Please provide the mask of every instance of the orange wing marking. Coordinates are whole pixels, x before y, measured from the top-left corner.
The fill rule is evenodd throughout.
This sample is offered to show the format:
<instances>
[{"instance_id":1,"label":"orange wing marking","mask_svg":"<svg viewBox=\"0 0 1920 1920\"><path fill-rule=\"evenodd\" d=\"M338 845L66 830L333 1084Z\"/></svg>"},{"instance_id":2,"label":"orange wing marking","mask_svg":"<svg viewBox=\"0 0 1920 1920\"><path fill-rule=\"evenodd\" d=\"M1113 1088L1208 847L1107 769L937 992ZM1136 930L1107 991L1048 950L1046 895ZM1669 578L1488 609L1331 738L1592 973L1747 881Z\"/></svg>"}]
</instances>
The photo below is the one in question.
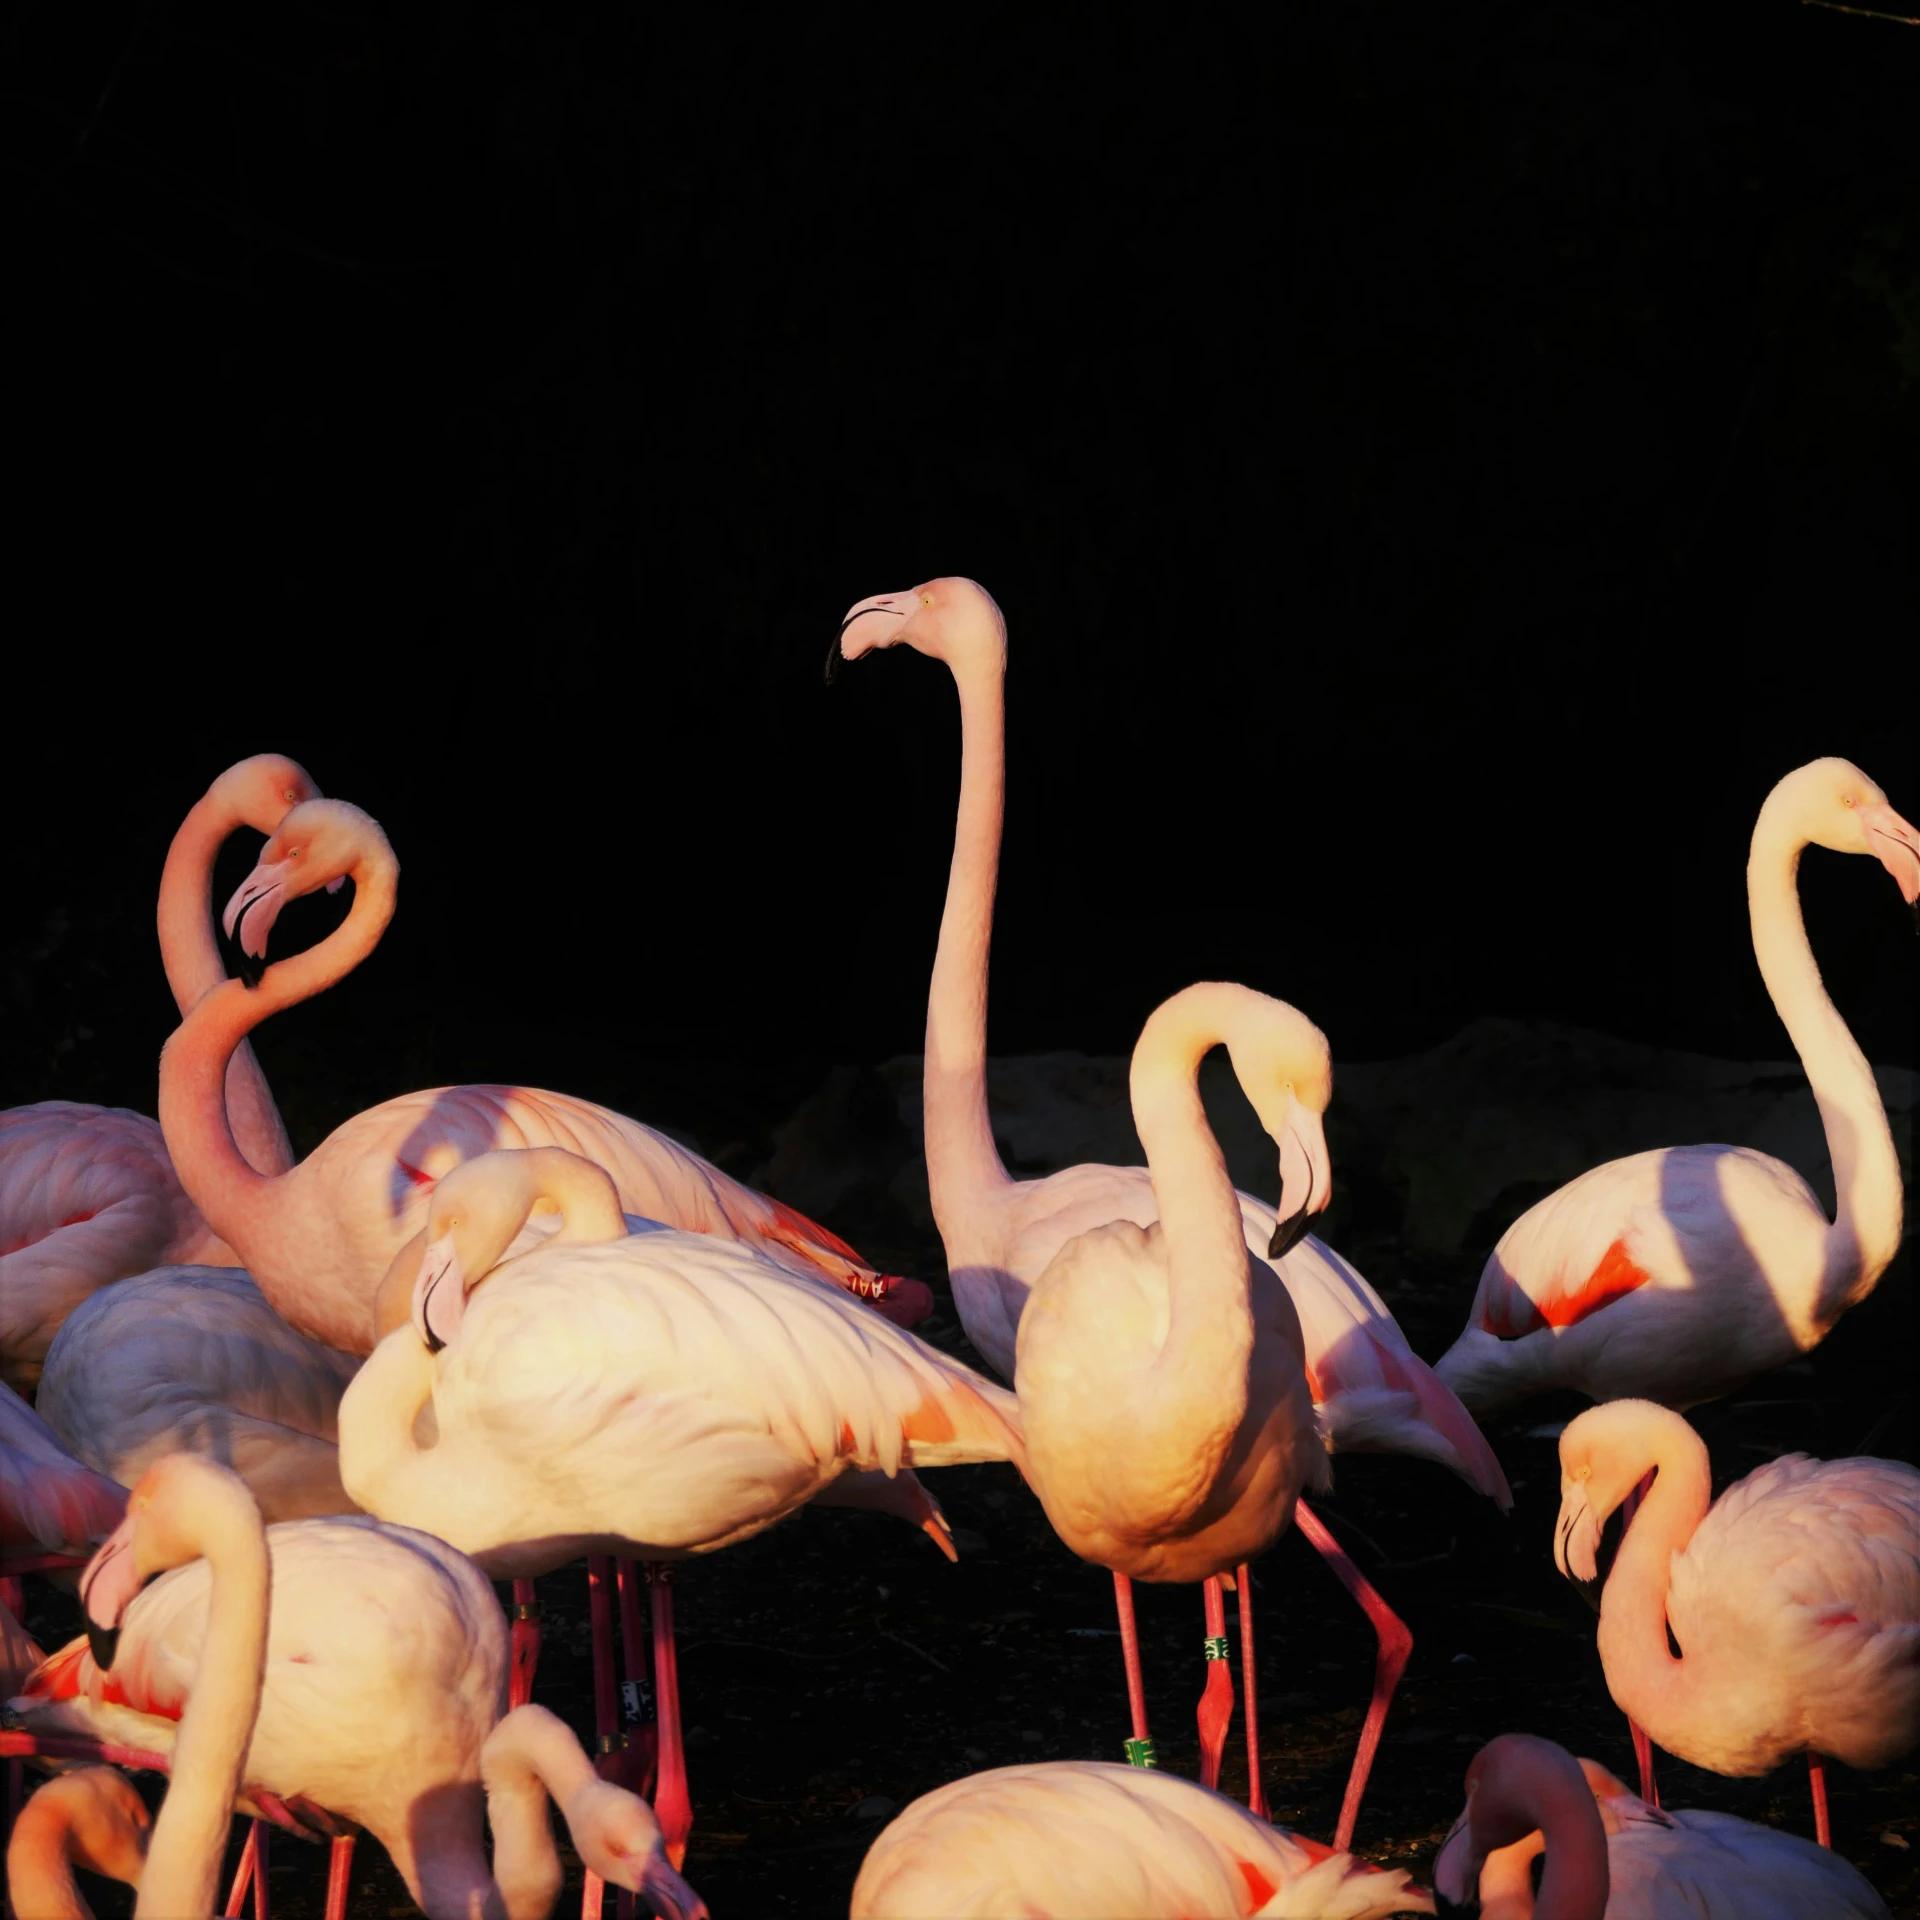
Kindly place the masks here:
<instances>
[{"instance_id":1,"label":"orange wing marking","mask_svg":"<svg viewBox=\"0 0 1920 1920\"><path fill-rule=\"evenodd\" d=\"M1587 1280L1574 1287L1555 1287L1538 1303L1511 1280L1485 1303L1479 1323L1484 1330L1501 1338L1519 1338L1545 1327L1560 1329L1575 1325L1643 1286L1651 1276L1630 1257L1623 1239L1612 1242Z\"/></svg>"},{"instance_id":2,"label":"orange wing marking","mask_svg":"<svg viewBox=\"0 0 1920 1920\"><path fill-rule=\"evenodd\" d=\"M1236 1860L1236 1864L1245 1882L1251 1903L1251 1910L1256 1910L1273 1898L1277 1888L1254 1863L1244 1860Z\"/></svg>"},{"instance_id":3,"label":"orange wing marking","mask_svg":"<svg viewBox=\"0 0 1920 1920\"><path fill-rule=\"evenodd\" d=\"M430 1187L436 1184L436 1176L402 1159L397 1159L396 1165L416 1187Z\"/></svg>"}]
</instances>

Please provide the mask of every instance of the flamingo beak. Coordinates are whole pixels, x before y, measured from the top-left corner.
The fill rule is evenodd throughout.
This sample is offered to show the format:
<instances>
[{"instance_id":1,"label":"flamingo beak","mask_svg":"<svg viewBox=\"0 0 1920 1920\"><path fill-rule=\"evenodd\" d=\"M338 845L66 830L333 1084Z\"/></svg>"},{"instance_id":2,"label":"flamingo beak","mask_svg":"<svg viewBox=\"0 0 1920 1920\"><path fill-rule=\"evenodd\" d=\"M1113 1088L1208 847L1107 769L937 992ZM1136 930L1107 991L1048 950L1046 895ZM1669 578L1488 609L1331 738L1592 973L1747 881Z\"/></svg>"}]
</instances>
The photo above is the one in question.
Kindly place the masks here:
<instances>
[{"instance_id":1,"label":"flamingo beak","mask_svg":"<svg viewBox=\"0 0 1920 1920\"><path fill-rule=\"evenodd\" d=\"M639 1892L654 1914L662 1920L710 1920L707 1905L670 1864L662 1847L654 1852L641 1872Z\"/></svg>"},{"instance_id":2,"label":"flamingo beak","mask_svg":"<svg viewBox=\"0 0 1920 1920\"><path fill-rule=\"evenodd\" d=\"M855 605L844 618L827 656L825 678L827 685L835 683L841 665L852 661L869 651L893 644L918 604L912 592L876 595Z\"/></svg>"},{"instance_id":3,"label":"flamingo beak","mask_svg":"<svg viewBox=\"0 0 1920 1920\"><path fill-rule=\"evenodd\" d=\"M142 1589L143 1583L136 1566L132 1539L133 1517L130 1513L96 1552L81 1575L79 1586L90 1650L97 1668L109 1672L115 1658L126 1608Z\"/></svg>"},{"instance_id":4,"label":"flamingo beak","mask_svg":"<svg viewBox=\"0 0 1920 1920\"><path fill-rule=\"evenodd\" d=\"M1612 1555L1604 1550L1603 1530L1594 1515L1584 1483L1575 1482L1565 1491L1556 1529L1554 1556L1557 1569L1573 1584L1596 1614L1600 1611L1602 1592Z\"/></svg>"},{"instance_id":5,"label":"flamingo beak","mask_svg":"<svg viewBox=\"0 0 1920 1920\"><path fill-rule=\"evenodd\" d=\"M410 1316L414 1329L430 1353L439 1353L455 1335L463 1318L466 1293L465 1275L450 1232L429 1243L423 1252L411 1299Z\"/></svg>"},{"instance_id":6,"label":"flamingo beak","mask_svg":"<svg viewBox=\"0 0 1920 1920\"><path fill-rule=\"evenodd\" d=\"M243 957L262 962L266 959L268 935L288 897L287 886L289 861L261 862L231 898L223 914L222 925L230 938L237 933ZM255 985L260 973L254 972L248 982Z\"/></svg>"},{"instance_id":7,"label":"flamingo beak","mask_svg":"<svg viewBox=\"0 0 1920 1920\"><path fill-rule=\"evenodd\" d=\"M1920 929L1920 833L1888 805L1881 803L1858 807L1856 812L1867 838L1867 847L1880 861L1894 879L1908 905L1915 909L1916 925Z\"/></svg>"},{"instance_id":8,"label":"flamingo beak","mask_svg":"<svg viewBox=\"0 0 1920 1920\"><path fill-rule=\"evenodd\" d=\"M1478 1862L1475 1858L1468 1806L1460 1815L1449 1832L1435 1861L1433 1873L1437 1913L1443 1915L1472 1915L1480 1912Z\"/></svg>"},{"instance_id":9,"label":"flamingo beak","mask_svg":"<svg viewBox=\"0 0 1920 1920\"><path fill-rule=\"evenodd\" d=\"M1321 1116L1294 1101L1290 1106L1280 1149L1281 1191L1277 1224L1268 1248L1268 1259L1280 1259L1306 1234L1309 1217L1325 1210L1331 1198L1331 1175Z\"/></svg>"}]
</instances>

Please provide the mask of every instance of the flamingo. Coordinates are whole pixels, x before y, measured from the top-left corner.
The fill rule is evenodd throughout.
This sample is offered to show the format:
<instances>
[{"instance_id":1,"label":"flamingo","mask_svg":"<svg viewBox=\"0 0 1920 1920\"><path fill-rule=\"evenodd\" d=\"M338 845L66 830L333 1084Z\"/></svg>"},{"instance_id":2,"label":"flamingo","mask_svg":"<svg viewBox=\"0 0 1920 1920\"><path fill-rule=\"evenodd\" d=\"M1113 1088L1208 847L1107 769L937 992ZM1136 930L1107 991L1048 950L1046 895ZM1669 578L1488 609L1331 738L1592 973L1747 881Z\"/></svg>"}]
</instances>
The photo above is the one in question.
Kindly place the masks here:
<instances>
[{"instance_id":1,"label":"flamingo","mask_svg":"<svg viewBox=\"0 0 1920 1920\"><path fill-rule=\"evenodd\" d=\"M113 1767L95 1765L58 1775L41 1786L26 1804L16 1822L6 1852L7 1884L13 1912L23 1920L94 1920L93 1910L79 1891L72 1873L76 1866L138 1888L144 1867L153 1820L128 1778Z\"/></svg>"},{"instance_id":2,"label":"flamingo","mask_svg":"<svg viewBox=\"0 0 1920 1920\"><path fill-rule=\"evenodd\" d=\"M1554 1552L1561 1573L1590 1589L1601 1581L1601 1532L1610 1514L1652 1474L1599 1591L1599 1652L1615 1703L1655 1742L1696 1765L1735 1777L1760 1775L1802 1750L1810 1758L1819 1842L1829 1844L1823 1755L1863 1768L1885 1767L1920 1741L1920 1472L1903 1463L1861 1458L1824 1462L1789 1454L1762 1467L1712 1501L1708 1448L1682 1416L1648 1401L1614 1401L1583 1412L1559 1437L1563 1494ZM1643 1760L1642 1797L1652 1801L1650 1770Z\"/></svg>"},{"instance_id":3,"label":"flamingo","mask_svg":"<svg viewBox=\"0 0 1920 1920\"><path fill-rule=\"evenodd\" d=\"M859 602L847 614L828 659L830 681L841 662L902 643L949 666L961 698L962 762L954 850L929 995L923 1090L927 1167L935 1217L946 1249L955 1302L970 1341L1003 1378L1013 1375L1017 1332L1031 1287L1062 1247L1077 1234L1119 1218L1145 1229L1158 1217L1154 1187L1145 1168L1080 1165L1039 1180L1011 1180L994 1143L986 1092L986 1013L992 914L1003 813L1006 627L992 598L972 580L946 578ZM1236 1194L1247 1248L1276 1269L1298 1313L1310 1388L1327 1448L1415 1454L1447 1467L1507 1510L1512 1499L1499 1463L1471 1417L1412 1351L1381 1298L1349 1263L1304 1230L1308 1214L1325 1208L1331 1187L1319 1112L1297 1103L1281 1139L1282 1202L1278 1212L1245 1193ZM1411 1649L1411 1635L1304 1502L1296 1510L1300 1529L1366 1612L1380 1642L1369 1726L1382 1719ZM1209 1587L1207 1649L1210 1661L1224 1650L1223 1601ZM1227 1675L1209 1668L1208 1718L1216 1718ZM1359 1802L1350 1794L1337 1839L1347 1845ZM1252 1623L1245 1583L1240 1582L1244 1646ZM1250 1803L1264 1812L1264 1793L1253 1765Z\"/></svg>"},{"instance_id":4,"label":"flamingo","mask_svg":"<svg viewBox=\"0 0 1920 1920\"><path fill-rule=\"evenodd\" d=\"M954 1781L913 1802L879 1836L865 1858L852 1895L851 1920L991 1920L1014 1913L1037 1920L1185 1920L1204 1915L1243 1920L1371 1920L1401 1912L1433 1913L1433 1899L1401 1870L1379 1869L1270 1824L1206 1787L1160 1772L1098 1762L1045 1762L999 1768Z\"/></svg>"},{"instance_id":5,"label":"flamingo","mask_svg":"<svg viewBox=\"0 0 1920 1920\"><path fill-rule=\"evenodd\" d=\"M1467 1768L1467 1804L1435 1863L1440 1912L1476 1912L1485 1920L1720 1920L1891 1920L1884 1902L1851 1864L1799 1837L1705 1810L1664 1811L1636 1798L1608 1771L1534 1735L1506 1734L1484 1746ZM1544 1853L1544 1871L1536 1894L1531 1868Z\"/></svg>"},{"instance_id":6,"label":"flamingo","mask_svg":"<svg viewBox=\"0 0 1920 1920\"><path fill-rule=\"evenodd\" d=\"M432 1537L356 1515L264 1525L238 1477L196 1455L171 1455L151 1467L130 1496L128 1519L82 1577L89 1632L47 1660L12 1704L31 1730L85 1733L169 1757L172 1780L160 1823L177 1800L193 1810L216 1869L233 1805L276 1800L321 1821L320 1808L362 1824L385 1845L415 1900L433 1920L499 1910L519 1920L549 1912L560 1878L533 1787L551 1790L593 1869L680 1920L705 1912L659 1855L657 1825L635 1796L593 1779L591 1764L567 1731L538 1707L503 1716L506 1627L487 1581L466 1557ZM186 1794L188 1764L204 1758L208 1736L223 1741L232 1761L216 1791L210 1770ZM494 1808L496 1861L490 1870L482 1841L483 1797ZM154 1897L155 1912L210 1912L209 1905ZM157 1827L141 1898L152 1893L161 1829ZM238 1556L244 1509L257 1550Z\"/></svg>"},{"instance_id":7,"label":"flamingo","mask_svg":"<svg viewBox=\"0 0 1920 1920\"><path fill-rule=\"evenodd\" d=\"M0 1576L17 1563L47 1558L82 1560L119 1524L125 1505L125 1490L72 1457L43 1417L5 1386L0 1384Z\"/></svg>"},{"instance_id":8,"label":"flamingo","mask_svg":"<svg viewBox=\"0 0 1920 1920\"><path fill-rule=\"evenodd\" d=\"M49 1344L68 1312L101 1286L173 1261L234 1266L238 1261L181 1190L156 1122L130 1110L51 1101L0 1112L0 1380L24 1392L33 1387ZM210 921L209 900L214 859L226 838L241 825L270 834L291 806L319 795L306 771L281 755L254 756L227 769L188 814L169 848L159 894L158 929L167 976L183 1014L226 976ZM227 1096L239 1150L263 1173L282 1172L293 1160L276 1108L250 1047L237 1049L227 1071Z\"/></svg>"},{"instance_id":9,"label":"flamingo","mask_svg":"<svg viewBox=\"0 0 1920 1920\"><path fill-rule=\"evenodd\" d=\"M833 1289L728 1240L668 1230L628 1236L610 1177L580 1157L548 1151L481 1155L444 1177L432 1199L409 1325L387 1336L347 1390L340 1407L341 1469L348 1493L371 1513L434 1530L498 1577L526 1578L588 1552L660 1563L710 1552L761 1532L855 1473L1025 1457L1013 1396ZM672 1849L681 1849L690 1826L672 1661L670 1588L655 1582L653 1621L659 1700L659 1807ZM488 1279L538 1204L561 1212L560 1231ZM436 1439L423 1447L417 1428L429 1410Z\"/></svg>"},{"instance_id":10,"label":"flamingo","mask_svg":"<svg viewBox=\"0 0 1920 1920\"><path fill-rule=\"evenodd\" d=\"M180 1450L206 1453L234 1469L247 1484L267 1522L354 1511L339 1478L336 1423L338 1401L359 1362L308 1338L283 1321L244 1272L231 1268L168 1267L121 1282L90 1297L69 1317L49 1350L38 1393L38 1412L79 1460L125 1487L160 1456Z\"/></svg>"},{"instance_id":11,"label":"flamingo","mask_svg":"<svg viewBox=\"0 0 1920 1920\"><path fill-rule=\"evenodd\" d=\"M1838 1209L1833 1222L1796 1170L1753 1149L1706 1145L1645 1151L1592 1168L1523 1214L1504 1234L1484 1268L1467 1327L1435 1369L1469 1407L1482 1414L1539 1391L1568 1387L1597 1400L1640 1396L1683 1411L1813 1349L1874 1286L1900 1246L1903 1207L1899 1162L1872 1070L1822 986L1799 907L1795 876L1805 846L1879 858L1910 905L1920 900L1920 836L1858 767L1830 757L1788 773L1767 796L1754 826L1747 875L1752 942L1762 978L1810 1081L1822 1118L1835 1176Z\"/></svg>"},{"instance_id":12,"label":"flamingo","mask_svg":"<svg viewBox=\"0 0 1920 1920\"><path fill-rule=\"evenodd\" d=\"M891 1318L922 1318L932 1298L921 1283L874 1273L844 1242L784 1205L743 1185L666 1136L592 1103L526 1087L470 1086L433 1089L386 1102L347 1121L298 1165L272 1178L257 1172L235 1146L223 1100L224 1065L242 1039L272 1013L326 989L371 953L394 910L399 866L382 831L366 814L341 802L313 801L287 815L226 911L245 952L259 960L284 902L352 876L356 894L347 920L313 949L264 968L256 987L229 980L201 998L166 1044L159 1077L162 1126L186 1189L219 1226L275 1309L302 1331L342 1351L364 1354L375 1344L376 1296L396 1257L411 1251L436 1179L461 1161L498 1147L559 1145L596 1161L616 1179L627 1212L739 1243L863 1296Z\"/></svg>"}]
</instances>

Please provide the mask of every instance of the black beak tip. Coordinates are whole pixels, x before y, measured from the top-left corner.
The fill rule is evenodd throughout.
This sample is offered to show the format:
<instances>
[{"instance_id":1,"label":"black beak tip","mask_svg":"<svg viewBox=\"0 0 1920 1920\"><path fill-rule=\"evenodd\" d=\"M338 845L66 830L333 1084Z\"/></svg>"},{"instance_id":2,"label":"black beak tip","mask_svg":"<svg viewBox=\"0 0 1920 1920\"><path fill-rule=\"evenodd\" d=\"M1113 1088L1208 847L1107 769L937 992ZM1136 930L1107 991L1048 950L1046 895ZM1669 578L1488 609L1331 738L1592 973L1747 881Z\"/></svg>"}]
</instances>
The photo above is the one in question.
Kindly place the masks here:
<instances>
[{"instance_id":1,"label":"black beak tip","mask_svg":"<svg viewBox=\"0 0 1920 1920\"><path fill-rule=\"evenodd\" d=\"M1570 1574L1566 1577L1596 1616L1600 1615L1605 1581L1603 1576L1590 1580L1584 1580Z\"/></svg>"},{"instance_id":2,"label":"black beak tip","mask_svg":"<svg viewBox=\"0 0 1920 1920\"><path fill-rule=\"evenodd\" d=\"M102 1672L110 1671L116 1655L121 1633L121 1629L103 1627L89 1619L87 1625L89 1649L96 1666Z\"/></svg>"},{"instance_id":3,"label":"black beak tip","mask_svg":"<svg viewBox=\"0 0 1920 1920\"><path fill-rule=\"evenodd\" d=\"M435 1334L429 1321L426 1332L426 1344L430 1354L437 1354L444 1350L446 1343Z\"/></svg>"},{"instance_id":4,"label":"black beak tip","mask_svg":"<svg viewBox=\"0 0 1920 1920\"><path fill-rule=\"evenodd\" d=\"M1269 1244L1268 1255L1270 1259L1282 1258L1305 1235L1307 1215L1304 1208L1294 1215L1277 1223Z\"/></svg>"},{"instance_id":5,"label":"black beak tip","mask_svg":"<svg viewBox=\"0 0 1920 1920\"><path fill-rule=\"evenodd\" d=\"M836 634L831 644L825 665L824 684L830 686L836 683L841 667L846 663L841 649L840 636Z\"/></svg>"},{"instance_id":6,"label":"black beak tip","mask_svg":"<svg viewBox=\"0 0 1920 1920\"><path fill-rule=\"evenodd\" d=\"M238 954L238 973L245 986L250 990L258 987L266 969L267 962L264 958L250 955L243 948Z\"/></svg>"}]
</instances>

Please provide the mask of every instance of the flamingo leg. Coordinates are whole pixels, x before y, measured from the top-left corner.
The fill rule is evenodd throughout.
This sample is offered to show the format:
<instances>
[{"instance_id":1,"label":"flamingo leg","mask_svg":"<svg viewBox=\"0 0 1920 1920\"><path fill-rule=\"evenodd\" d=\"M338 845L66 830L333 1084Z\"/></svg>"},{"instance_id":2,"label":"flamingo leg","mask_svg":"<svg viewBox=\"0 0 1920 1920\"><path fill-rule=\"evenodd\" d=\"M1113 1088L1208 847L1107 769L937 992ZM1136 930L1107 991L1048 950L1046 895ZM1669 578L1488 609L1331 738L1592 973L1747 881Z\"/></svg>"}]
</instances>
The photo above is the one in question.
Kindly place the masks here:
<instances>
[{"instance_id":1,"label":"flamingo leg","mask_svg":"<svg viewBox=\"0 0 1920 1920\"><path fill-rule=\"evenodd\" d=\"M1262 1819L1270 1817L1264 1793L1259 1747L1251 1572L1248 1565L1243 1563L1236 1569L1247 1747L1250 1811Z\"/></svg>"},{"instance_id":2,"label":"flamingo leg","mask_svg":"<svg viewBox=\"0 0 1920 1920\"><path fill-rule=\"evenodd\" d=\"M1128 1690L1132 1735L1126 1743L1125 1756L1129 1764L1150 1768L1158 1765L1148 1727L1143 1676L1130 1578L1116 1571L1113 1575L1116 1607Z\"/></svg>"},{"instance_id":3,"label":"flamingo leg","mask_svg":"<svg viewBox=\"0 0 1920 1920\"><path fill-rule=\"evenodd\" d=\"M1808 1749L1808 1764L1814 1805L1816 1836L1819 1845L1825 1848L1832 1848L1824 1762L1824 1757L1815 1750Z\"/></svg>"},{"instance_id":4,"label":"flamingo leg","mask_svg":"<svg viewBox=\"0 0 1920 1920\"><path fill-rule=\"evenodd\" d=\"M245 1898L255 1873L262 1823L256 1818L250 1824L248 1834L223 1913L224 1920L238 1920L244 1912Z\"/></svg>"},{"instance_id":5,"label":"flamingo leg","mask_svg":"<svg viewBox=\"0 0 1920 1920\"><path fill-rule=\"evenodd\" d=\"M1233 1709L1233 1696L1229 1644L1226 1636L1223 1587L1217 1575L1204 1581L1206 1636L1203 1649L1207 1667L1207 1679L1196 1714L1201 1748L1200 1783L1210 1789L1217 1788L1221 1760Z\"/></svg>"},{"instance_id":6,"label":"flamingo leg","mask_svg":"<svg viewBox=\"0 0 1920 1920\"><path fill-rule=\"evenodd\" d=\"M1380 1741L1391 1700L1412 1649L1412 1634L1363 1575L1303 1499L1295 1505L1295 1523L1367 1614L1378 1640L1374 1688L1339 1818L1334 1843L1337 1852L1349 1850L1368 1774Z\"/></svg>"},{"instance_id":7,"label":"flamingo leg","mask_svg":"<svg viewBox=\"0 0 1920 1920\"><path fill-rule=\"evenodd\" d=\"M1647 1732L1629 1717L1628 1721L1639 1771L1640 1787L1640 1798L1654 1808L1660 1805L1653 1758L1653 1747Z\"/></svg>"},{"instance_id":8,"label":"flamingo leg","mask_svg":"<svg viewBox=\"0 0 1920 1920\"><path fill-rule=\"evenodd\" d=\"M642 1720L647 1691L641 1663L645 1633L640 1604L641 1569L632 1559L618 1558L616 1564L623 1677L621 1682L622 1750L618 1758L617 1782L646 1798L651 1798L657 1751L657 1727ZM624 1888L616 1891L616 1920L635 1920L635 1895Z\"/></svg>"},{"instance_id":9,"label":"flamingo leg","mask_svg":"<svg viewBox=\"0 0 1920 1920\"><path fill-rule=\"evenodd\" d=\"M324 1920L347 1920L349 1888L355 1840L351 1833L334 1838L331 1844L328 1885Z\"/></svg>"},{"instance_id":10,"label":"flamingo leg","mask_svg":"<svg viewBox=\"0 0 1920 1920\"><path fill-rule=\"evenodd\" d=\"M509 1707L516 1708L529 1702L542 1644L539 1603L533 1580L516 1578L513 1583Z\"/></svg>"},{"instance_id":11,"label":"flamingo leg","mask_svg":"<svg viewBox=\"0 0 1920 1920\"><path fill-rule=\"evenodd\" d=\"M665 1563L650 1563L647 1570L651 1588L651 1608L658 1738L656 1790L653 1803L671 1864L678 1870L683 1863L693 1819L682 1744L673 1615L672 1567Z\"/></svg>"},{"instance_id":12,"label":"flamingo leg","mask_svg":"<svg viewBox=\"0 0 1920 1920\"><path fill-rule=\"evenodd\" d=\"M595 1769L603 1779L617 1774L620 1743L613 1634L615 1567L611 1556L591 1555L587 1558L592 1649L596 1752ZM589 1869L584 1879L582 1920L600 1920L604 1893L603 1881Z\"/></svg>"}]
</instances>

